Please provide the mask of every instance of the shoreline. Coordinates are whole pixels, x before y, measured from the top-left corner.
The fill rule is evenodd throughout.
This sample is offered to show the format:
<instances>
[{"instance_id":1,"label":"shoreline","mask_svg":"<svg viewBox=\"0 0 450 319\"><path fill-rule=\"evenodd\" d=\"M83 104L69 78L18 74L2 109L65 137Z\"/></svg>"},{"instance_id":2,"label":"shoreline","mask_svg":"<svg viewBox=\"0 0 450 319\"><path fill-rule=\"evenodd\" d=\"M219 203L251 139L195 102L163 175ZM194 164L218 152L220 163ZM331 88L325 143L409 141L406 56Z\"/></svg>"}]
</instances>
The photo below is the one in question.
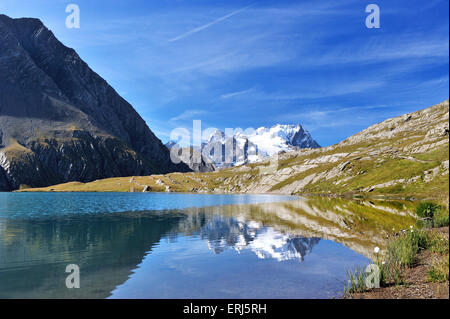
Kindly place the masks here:
<instances>
[{"instance_id":1,"label":"shoreline","mask_svg":"<svg viewBox=\"0 0 450 319\"><path fill-rule=\"evenodd\" d=\"M43 190L45 189L64 184L60 184L41 188L30 188L19 190L15 190L3 193L148 193L162 193L185 194L198 194L221 195L265 195L286 196L309 197L337 198L341 198L357 200L367 199L386 200L426 201L429 200L439 201L443 198L449 197L449 194L444 194L440 196L432 197L417 195L379 194L371 194L371 195L360 193L347 193L343 194L327 193L298 193L292 194L273 192L258 193L246 192L190 192L178 191L174 190L170 191L164 191L160 190L156 191L126 191L104 190L57 190L53 189L47 190Z\"/></svg>"},{"instance_id":2,"label":"shoreline","mask_svg":"<svg viewBox=\"0 0 450 319\"><path fill-rule=\"evenodd\" d=\"M445 241L447 247L441 251L436 251L436 247L430 247L420 250L415 257L416 261L412 266L402 268L401 273L402 283L398 284L390 283L379 288L369 289L363 292L345 292L340 299L449 299L448 267L447 270L447 280L436 280L430 279L430 273L437 264L441 263L449 258L449 252L448 248L449 242L449 226L435 228L424 229L428 236L435 236L440 240Z\"/></svg>"}]
</instances>

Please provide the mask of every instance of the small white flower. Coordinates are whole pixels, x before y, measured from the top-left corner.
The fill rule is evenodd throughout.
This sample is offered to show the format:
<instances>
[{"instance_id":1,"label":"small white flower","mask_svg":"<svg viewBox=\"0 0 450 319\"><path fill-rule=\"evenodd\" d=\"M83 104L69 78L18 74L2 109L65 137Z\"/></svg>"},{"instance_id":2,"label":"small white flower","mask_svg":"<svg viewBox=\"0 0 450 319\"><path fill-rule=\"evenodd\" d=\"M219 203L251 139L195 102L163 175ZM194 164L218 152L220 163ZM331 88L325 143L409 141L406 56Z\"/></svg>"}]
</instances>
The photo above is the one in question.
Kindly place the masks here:
<instances>
[{"instance_id":1,"label":"small white flower","mask_svg":"<svg viewBox=\"0 0 450 319\"><path fill-rule=\"evenodd\" d=\"M412 233L415 231L411 230L411 234Z\"/></svg>"},{"instance_id":2,"label":"small white flower","mask_svg":"<svg viewBox=\"0 0 450 319\"><path fill-rule=\"evenodd\" d=\"M392 231L395 231L394 227L393 229L392 227Z\"/></svg>"},{"instance_id":3,"label":"small white flower","mask_svg":"<svg viewBox=\"0 0 450 319\"><path fill-rule=\"evenodd\" d=\"M386 263L383 261L382 264L383 265Z\"/></svg>"},{"instance_id":4,"label":"small white flower","mask_svg":"<svg viewBox=\"0 0 450 319\"><path fill-rule=\"evenodd\" d=\"M413 226L411 224L410 229L413 229Z\"/></svg>"},{"instance_id":5,"label":"small white flower","mask_svg":"<svg viewBox=\"0 0 450 319\"><path fill-rule=\"evenodd\" d=\"M378 254L380 250L380 248L379 247L375 247L374 250L375 254Z\"/></svg>"}]
</instances>

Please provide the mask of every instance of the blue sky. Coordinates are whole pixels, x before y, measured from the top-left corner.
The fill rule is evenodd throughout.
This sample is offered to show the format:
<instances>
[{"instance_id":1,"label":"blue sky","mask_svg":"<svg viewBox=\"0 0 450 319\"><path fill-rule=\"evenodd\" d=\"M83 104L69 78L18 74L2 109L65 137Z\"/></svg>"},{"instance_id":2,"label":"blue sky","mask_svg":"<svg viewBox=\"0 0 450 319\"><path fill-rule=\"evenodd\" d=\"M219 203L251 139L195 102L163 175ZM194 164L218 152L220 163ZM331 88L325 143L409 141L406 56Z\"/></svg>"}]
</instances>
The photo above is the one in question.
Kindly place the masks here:
<instances>
[{"instance_id":1,"label":"blue sky","mask_svg":"<svg viewBox=\"0 0 450 319\"><path fill-rule=\"evenodd\" d=\"M162 142L168 141L170 132L177 127L192 128L192 120L202 120L203 128L245 128L283 124L302 124L322 146L331 145L377 122L438 103L449 98L449 0L419 0L317 1L163 0L94 1L80 0L66 1L52 0L0 0L0 12L13 17L35 17L41 19L65 45L74 48L85 61L135 107ZM67 29L65 8L68 3L78 4L81 12L81 29ZM376 3L381 9L381 29L367 29L365 6Z\"/></svg>"}]
</instances>

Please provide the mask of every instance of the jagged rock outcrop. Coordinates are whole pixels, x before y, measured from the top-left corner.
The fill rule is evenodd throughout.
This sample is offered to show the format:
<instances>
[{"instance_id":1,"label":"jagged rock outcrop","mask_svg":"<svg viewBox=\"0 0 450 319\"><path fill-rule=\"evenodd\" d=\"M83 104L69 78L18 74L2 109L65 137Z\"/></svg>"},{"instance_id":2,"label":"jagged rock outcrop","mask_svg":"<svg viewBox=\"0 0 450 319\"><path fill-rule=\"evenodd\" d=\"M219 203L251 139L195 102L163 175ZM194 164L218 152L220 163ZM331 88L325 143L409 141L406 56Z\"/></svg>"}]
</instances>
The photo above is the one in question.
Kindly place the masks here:
<instances>
[{"instance_id":1,"label":"jagged rock outcrop","mask_svg":"<svg viewBox=\"0 0 450 319\"><path fill-rule=\"evenodd\" d=\"M195 150L194 147L188 147L180 148L177 143L173 142L168 142L170 143L166 143L166 147L171 150L171 156L178 159L176 162L180 161L188 166L192 170L195 172L212 172L217 170L216 166L212 162L208 157Z\"/></svg>"},{"instance_id":2,"label":"jagged rock outcrop","mask_svg":"<svg viewBox=\"0 0 450 319\"><path fill-rule=\"evenodd\" d=\"M184 163L177 165L171 162L169 152L131 105L118 95L116 91L84 62L73 49L65 47L39 20L30 18L12 19L4 15L0 15L0 190L13 190L25 185L36 187L71 181L89 181L108 177L140 175L178 171L191 171Z\"/></svg>"}]
</instances>

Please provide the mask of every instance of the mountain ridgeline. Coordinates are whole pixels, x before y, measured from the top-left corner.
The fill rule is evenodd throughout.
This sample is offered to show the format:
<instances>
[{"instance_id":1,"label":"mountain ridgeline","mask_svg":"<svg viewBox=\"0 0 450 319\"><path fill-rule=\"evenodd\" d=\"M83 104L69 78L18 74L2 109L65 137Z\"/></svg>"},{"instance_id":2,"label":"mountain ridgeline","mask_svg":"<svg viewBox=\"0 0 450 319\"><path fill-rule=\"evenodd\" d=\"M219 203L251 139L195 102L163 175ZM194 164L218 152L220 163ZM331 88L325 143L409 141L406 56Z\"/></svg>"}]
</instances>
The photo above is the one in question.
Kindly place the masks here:
<instances>
[{"instance_id":1,"label":"mountain ridgeline","mask_svg":"<svg viewBox=\"0 0 450 319\"><path fill-rule=\"evenodd\" d=\"M217 131L211 135L208 141L202 145L202 153L211 159L216 166L221 168L237 166L250 163L255 163L266 159L281 152L287 152L297 150L304 148L319 148L320 146L311 136L309 132L303 129L302 125L282 125L278 124L269 128L261 127L249 133L239 132L230 136L221 131Z\"/></svg>"},{"instance_id":2,"label":"mountain ridgeline","mask_svg":"<svg viewBox=\"0 0 450 319\"><path fill-rule=\"evenodd\" d=\"M241 166L226 168L211 173L174 173L141 177L129 181L125 178L119 179L108 179L94 183L63 184L50 187L55 191L127 191L135 182L139 190L147 188L157 191L226 193L250 193L299 194L382 195L409 196L427 198L434 198L448 203L449 183L449 100L433 106L377 123L337 144L320 148L307 148L286 152L280 152L265 160ZM49 187L37 190L48 191Z\"/></svg>"},{"instance_id":3,"label":"mountain ridgeline","mask_svg":"<svg viewBox=\"0 0 450 319\"><path fill-rule=\"evenodd\" d=\"M191 150L184 148L183 156L179 158L196 172L209 172L220 169L254 163L265 160L271 156L284 152L288 152L308 148L319 148L320 146L301 125L284 125L278 124L269 128L263 127L247 132L239 132L231 134L227 134L219 130L210 135L209 139L200 146L191 147ZM170 149L180 148L175 141L170 141L165 145ZM194 156L195 152L202 154L200 155ZM194 163L196 158L198 163Z\"/></svg>"},{"instance_id":4,"label":"mountain ridgeline","mask_svg":"<svg viewBox=\"0 0 450 319\"><path fill-rule=\"evenodd\" d=\"M92 70L78 55L74 50L63 45L39 20L30 18L12 19L4 15L0 15L0 190L7 191L26 186L37 187L72 181L86 182L109 177L141 175L179 171L186 172L191 171L187 165L171 163L169 151L152 132L144 121L128 102L123 99L107 82Z\"/></svg>"}]
</instances>

